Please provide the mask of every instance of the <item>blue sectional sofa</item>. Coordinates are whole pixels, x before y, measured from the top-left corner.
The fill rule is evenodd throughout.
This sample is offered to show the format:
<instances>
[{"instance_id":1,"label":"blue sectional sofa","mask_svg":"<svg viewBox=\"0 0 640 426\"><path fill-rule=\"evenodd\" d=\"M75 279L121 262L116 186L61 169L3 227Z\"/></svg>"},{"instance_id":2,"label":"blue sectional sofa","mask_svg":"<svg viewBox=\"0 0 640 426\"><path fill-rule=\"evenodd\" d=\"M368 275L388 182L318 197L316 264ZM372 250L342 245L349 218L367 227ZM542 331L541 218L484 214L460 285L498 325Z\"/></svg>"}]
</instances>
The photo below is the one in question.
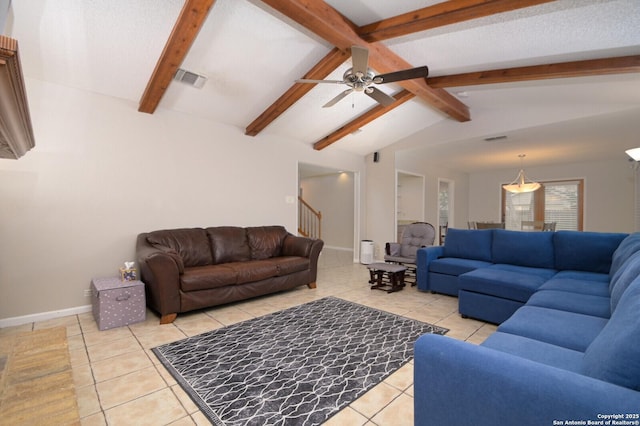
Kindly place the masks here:
<instances>
[{"instance_id":1,"label":"blue sectional sofa","mask_svg":"<svg viewBox=\"0 0 640 426\"><path fill-rule=\"evenodd\" d=\"M640 424L640 235L565 232L545 233L527 233L499 230L481 231L451 230L454 236L450 248L426 249L418 257L418 280L421 289L453 293L459 291L460 311L501 324L495 332L479 346L439 335L424 335L415 344L414 381L415 425L491 425ZM517 239L530 248L528 256L516 243ZM470 295L463 306L463 294Z\"/></svg>"},{"instance_id":2,"label":"blue sectional sofa","mask_svg":"<svg viewBox=\"0 0 640 426\"><path fill-rule=\"evenodd\" d=\"M417 283L420 290L459 296L459 314L498 324L502 323L527 302L538 290L555 290L562 280L579 280L589 282L608 282L613 253L627 234L566 231L552 232L524 232L499 229L476 230L449 229L444 245L419 249L417 255Z\"/></svg>"}]
</instances>

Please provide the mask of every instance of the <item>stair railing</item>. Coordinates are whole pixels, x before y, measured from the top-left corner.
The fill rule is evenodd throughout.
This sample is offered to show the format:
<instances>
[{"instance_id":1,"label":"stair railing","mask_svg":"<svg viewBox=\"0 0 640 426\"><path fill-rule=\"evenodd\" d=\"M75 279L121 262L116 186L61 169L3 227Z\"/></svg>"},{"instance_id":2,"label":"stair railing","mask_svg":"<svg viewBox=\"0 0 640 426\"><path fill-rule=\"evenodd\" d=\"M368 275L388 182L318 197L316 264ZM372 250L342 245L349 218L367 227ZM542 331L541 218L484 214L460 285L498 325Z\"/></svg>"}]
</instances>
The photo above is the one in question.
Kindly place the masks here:
<instances>
[{"instance_id":1,"label":"stair railing","mask_svg":"<svg viewBox=\"0 0 640 426\"><path fill-rule=\"evenodd\" d=\"M299 209L298 231L300 235L311 238L321 238L321 230L322 216L321 212L316 210L300 197L298 197L299 205L298 203Z\"/></svg>"}]
</instances>

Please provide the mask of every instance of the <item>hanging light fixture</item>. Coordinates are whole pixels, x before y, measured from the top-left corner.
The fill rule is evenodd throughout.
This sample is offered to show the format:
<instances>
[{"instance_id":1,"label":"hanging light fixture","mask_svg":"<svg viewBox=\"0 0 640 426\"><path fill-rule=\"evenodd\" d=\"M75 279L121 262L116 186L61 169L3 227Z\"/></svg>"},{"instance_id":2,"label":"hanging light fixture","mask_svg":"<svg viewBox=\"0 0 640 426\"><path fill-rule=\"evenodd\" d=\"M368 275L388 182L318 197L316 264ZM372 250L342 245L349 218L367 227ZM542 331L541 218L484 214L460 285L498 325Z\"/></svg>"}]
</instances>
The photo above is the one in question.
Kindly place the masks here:
<instances>
[{"instance_id":1,"label":"hanging light fixture","mask_svg":"<svg viewBox=\"0 0 640 426\"><path fill-rule=\"evenodd\" d=\"M518 155L521 162L521 168L516 178L513 182L509 184L503 185L503 189L510 192L515 193L522 193L533 192L541 187L540 183L528 180L527 179L524 173L523 166L523 162L525 154Z\"/></svg>"}]
</instances>

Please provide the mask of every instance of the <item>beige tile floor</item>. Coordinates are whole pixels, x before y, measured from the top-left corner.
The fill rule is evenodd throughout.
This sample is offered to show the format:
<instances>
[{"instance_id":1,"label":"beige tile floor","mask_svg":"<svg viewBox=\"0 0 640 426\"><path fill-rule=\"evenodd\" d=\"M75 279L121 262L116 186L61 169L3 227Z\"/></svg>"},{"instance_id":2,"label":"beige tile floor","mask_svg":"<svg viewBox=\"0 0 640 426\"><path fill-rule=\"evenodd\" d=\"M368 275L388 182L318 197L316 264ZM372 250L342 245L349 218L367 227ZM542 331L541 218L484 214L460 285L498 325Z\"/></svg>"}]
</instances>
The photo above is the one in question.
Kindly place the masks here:
<instances>
[{"instance_id":1,"label":"beige tile floor","mask_svg":"<svg viewBox=\"0 0 640 426\"><path fill-rule=\"evenodd\" d=\"M91 313L76 315L4 329L0 329L0 339L3 334L59 326L66 326L82 425L209 425L208 421L177 383L160 364L149 348L330 295L448 328L450 337L478 344L495 331L495 326L471 319L462 319L457 312L457 298L420 292L414 287L407 287L403 291L390 294L369 289L367 267L352 262L352 252L325 249L321 255L317 288L312 290L305 287L269 296L179 316L173 324L160 326L156 315L148 311L146 322L99 332ZM410 362L326 422L325 425L391 425L396 426L413 425L413 363Z\"/></svg>"}]
</instances>

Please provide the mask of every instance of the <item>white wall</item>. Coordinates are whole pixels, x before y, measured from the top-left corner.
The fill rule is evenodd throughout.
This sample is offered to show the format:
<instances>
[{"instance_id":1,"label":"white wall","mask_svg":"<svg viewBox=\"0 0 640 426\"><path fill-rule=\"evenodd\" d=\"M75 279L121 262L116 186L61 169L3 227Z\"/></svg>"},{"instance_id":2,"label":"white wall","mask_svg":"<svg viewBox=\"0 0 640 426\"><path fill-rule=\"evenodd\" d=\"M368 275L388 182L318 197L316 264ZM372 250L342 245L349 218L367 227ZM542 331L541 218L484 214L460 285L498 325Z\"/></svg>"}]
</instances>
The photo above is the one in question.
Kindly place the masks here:
<instances>
[{"instance_id":1,"label":"white wall","mask_svg":"<svg viewBox=\"0 0 640 426\"><path fill-rule=\"evenodd\" d=\"M610 160L598 162L578 163L555 166L532 168L526 167L525 172L528 178L536 180L567 180L579 178L585 179L584 231L609 232L634 232L634 173L630 163L625 160L620 161ZM511 182L519 170L513 169L481 173L470 174L469 205L469 220L480 221L501 221L500 185Z\"/></svg>"},{"instance_id":2,"label":"white wall","mask_svg":"<svg viewBox=\"0 0 640 426\"><path fill-rule=\"evenodd\" d=\"M301 179L300 184L304 199L315 209L322 213L322 238L326 247L354 250L354 173L345 173L334 174Z\"/></svg>"},{"instance_id":3,"label":"white wall","mask_svg":"<svg viewBox=\"0 0 640 426\"><path fill-rule=\"evenodd\" d=\"M279 139L274 136L247 137L240 129L160 109L153 115L139 113L133 103L39 81L27 79L29 102L37 146L19 160L0 160L0 320L87 305L91 301L83 295L92 277L116 275L122 262L134 259L135 241L137 233L164 228L229 225L247 226L281 224L295 234L297 226L297 205L285 203L286 196L297 196L297 161L364 172L364 158L329 149L319 152L297 141Z\"/></svg>"},{"instance_id":4,"label":"white wall","mask_svg":"<svg viewBox=\"0 0 640 426\"><path fill-rule=\"evenodd\" d=\"M373 155L366 156L366 177L363 191L366 195L365 200L365 210L362 215L366 222L365 231L362 235L362 239L374 240L374 259L379 260L384 258L384 246L386 242L397 241L397 225L395 217L396 177L395 154L392 150L380 150L379 162L373 162Z\"/></svg>"},{"instance_id":5,"label":"white wall","mask_svg":"<svg viewBox=\"0 0 640 426\"><path fill-rule=\"evenodd\" d=\"M424 180L422 175L410 174L398 171L397 176L396 200L397 204L397 219L398 223L409 223L417 221L423 221L424 213Z\"/></svg>"}]
</instances>

